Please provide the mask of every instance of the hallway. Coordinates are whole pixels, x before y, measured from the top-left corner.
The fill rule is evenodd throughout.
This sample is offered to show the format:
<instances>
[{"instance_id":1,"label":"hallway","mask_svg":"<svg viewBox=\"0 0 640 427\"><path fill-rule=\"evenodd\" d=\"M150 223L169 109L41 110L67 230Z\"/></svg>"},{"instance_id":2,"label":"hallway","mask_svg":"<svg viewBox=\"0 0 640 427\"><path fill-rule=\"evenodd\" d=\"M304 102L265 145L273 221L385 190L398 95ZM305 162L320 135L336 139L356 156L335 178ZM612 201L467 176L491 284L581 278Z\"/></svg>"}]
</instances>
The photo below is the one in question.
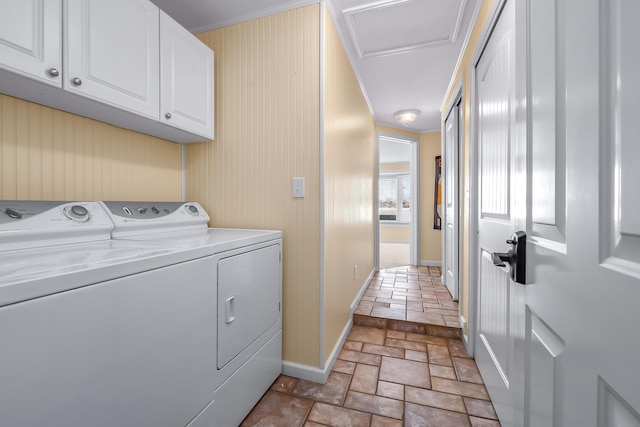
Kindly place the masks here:
<instances>
[{"instance_id":1,"label":"hallway","mask_svg":"<svg viewBox=\"0 0 640 427\"><path fill-rule=\"evenodd\" d=\"M457 302L453 301L440 280L440 267L405 267L382 270L376 274L356 310L353 326L326 383L321 384L281 375L243 422L241 426L306 427L328 426L337 427L353 426L374 427L427 426L450 427L499 427L494 410L475 363L468 355L460 339L461 332L457 322Z\"/></svg>"}]
</instances>

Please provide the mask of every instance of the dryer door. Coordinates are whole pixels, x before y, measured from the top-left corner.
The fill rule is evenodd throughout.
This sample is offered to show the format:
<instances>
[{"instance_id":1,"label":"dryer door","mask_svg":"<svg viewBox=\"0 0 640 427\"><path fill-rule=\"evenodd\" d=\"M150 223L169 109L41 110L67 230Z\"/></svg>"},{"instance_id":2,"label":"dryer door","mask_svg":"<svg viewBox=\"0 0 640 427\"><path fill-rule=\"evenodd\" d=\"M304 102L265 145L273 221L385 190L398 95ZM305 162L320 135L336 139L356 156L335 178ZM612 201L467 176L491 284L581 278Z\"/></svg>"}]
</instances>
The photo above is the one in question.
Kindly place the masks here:
<instances>
[{"instance_id":1,"label":"dryer door","mask_svg":"<svg viewBox=\"0 0 640 427\"><path fill-rule=\"evenodd\" d=\"M218 264L218 369L221 369L229 362L280 319L281 281L280 244L269 246L249 251L221 259Z\"/></svg>"}]
</instances>

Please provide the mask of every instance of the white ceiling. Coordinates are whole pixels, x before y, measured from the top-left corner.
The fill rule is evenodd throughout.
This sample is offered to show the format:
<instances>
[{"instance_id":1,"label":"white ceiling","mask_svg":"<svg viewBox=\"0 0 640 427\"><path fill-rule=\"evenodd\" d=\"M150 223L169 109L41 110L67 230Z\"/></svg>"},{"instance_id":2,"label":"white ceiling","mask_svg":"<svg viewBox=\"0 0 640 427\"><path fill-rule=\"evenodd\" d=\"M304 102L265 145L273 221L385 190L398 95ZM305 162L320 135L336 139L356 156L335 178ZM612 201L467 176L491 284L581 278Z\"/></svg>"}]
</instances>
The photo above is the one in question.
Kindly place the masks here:
<instances>
[{"instance_id":1,"label":"white ceiling","mask_svg":"<svg viewBox=\"0 0 640 427\"><path fill-rule=\"evenodd\" d=\"M369 103L377 123L397 127L403 127L393 118L396 111L407 109L418 109L422 113L406 129L418 132L440 130L440 109L462 48L467 38L470 26L480 4L480 0L325 0L330 11ZM237 23L317 2L313 0L150 0L191 31L196 33Z\"/></svg>"}]
</instances>

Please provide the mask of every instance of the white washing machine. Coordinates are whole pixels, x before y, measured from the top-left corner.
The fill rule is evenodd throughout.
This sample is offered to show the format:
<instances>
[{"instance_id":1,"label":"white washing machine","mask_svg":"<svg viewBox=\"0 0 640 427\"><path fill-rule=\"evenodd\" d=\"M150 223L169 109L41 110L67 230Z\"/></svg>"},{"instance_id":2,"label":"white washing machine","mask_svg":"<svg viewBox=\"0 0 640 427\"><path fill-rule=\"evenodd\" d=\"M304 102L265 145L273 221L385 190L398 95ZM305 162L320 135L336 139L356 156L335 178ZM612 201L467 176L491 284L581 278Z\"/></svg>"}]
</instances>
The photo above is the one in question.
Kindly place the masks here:
<instances>
[{"instance_id":1,"label":"white washing machine","mask_svg":"<svg viewBox=\"0 0 640 427\"><path fill-rule=\"evenodd\" d=\"M281 373L282 363L282 318L281 314L282 272L282 232L270 230L229 229L207 228L209 217L201 206L196 203L128 202L100 202L109 214L114 225L113 238L122 241L152 243L178 249L190 259L204 261L214 274L196 279L204 282L217 294L209 302L216 319L207 325L209 329L207 339L215 339L216 348L209 356L215 365L211 398L206 408L190 423L188 427L237 426Z\"/></svg>"},{"instance_id":2,"label":"white washing machine","mask_svg":"<svg viewBox=\"0 0 640 427\"><path fill-rule=\"evenodd\" d=\"M110 240L113 225L104 209L97 202L72 202L0 201L0 425L14 427L106 427L123 426L174 427L187 425L211 403L218 368L214 357L218 339L210 326L217 321L215 308L216 288L211 286L217 273L209 258L194 258L181 248L158 242Z\"/></svg>"}]
</instances>

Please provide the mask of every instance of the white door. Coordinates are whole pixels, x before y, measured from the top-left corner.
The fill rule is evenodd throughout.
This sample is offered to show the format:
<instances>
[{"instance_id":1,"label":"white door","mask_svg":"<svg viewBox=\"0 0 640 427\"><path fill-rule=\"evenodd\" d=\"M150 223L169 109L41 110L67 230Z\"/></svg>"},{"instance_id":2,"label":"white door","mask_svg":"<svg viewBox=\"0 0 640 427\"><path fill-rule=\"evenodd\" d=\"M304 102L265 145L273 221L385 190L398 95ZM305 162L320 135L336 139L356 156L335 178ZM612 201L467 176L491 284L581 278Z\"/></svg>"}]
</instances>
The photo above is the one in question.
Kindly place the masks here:
<instances>
[{"instance_id":1,"label":"white door","mask_svg":"<svg viewBox=\"0 0 640 427\"><path fill-rule=\"evenodd\" d=\"M148 0L65 0L64 53L65 76L63 82L64 89L117 107L158 120L159 114L159 9Z\"/></svg>"},{"instance_id":2,"label":"white door","mask_svg":"<svg viewBox=\"0 0 640 427\"><path fill-rule=\"evenodd\" d=\"M638 49L640 2L633 0L532 0L518 15L518 22L527 22L529 38L528 101L526 140L529 146L528 176L530 196L528 233L530 237L528 270L529 282L524 288L522 307L523 335L517 346L517 359L523 362L524 393L523 398L524 426L640 427L640 371L637 364L640 353L638 338L640 287L640 147L639 141L640 53Z\"/></svg>"},{"instance_id":3,"label":"white door","mask_svg":"<svg viewBox=\"0 0 640 427\"><path fill-rule=\"evenodd\" d=\"M0 0L0 63L0 67L50 85L62 87L62 52L61 48L62 8L60 0Z\"/></svg>"},{"instance_id":4,"label":"white door","mask_svg":"<svg viewBox=\"0 0 640 427\"><path fill-rule=\"evenodd\" d=\"M640 171L637 166L640 159L638 108L640 63L638 51L640 3L626 0L539 0L516 2L516 95L511 94L513 77L503 77L503 85L490 89L491 63L502 64L505 70L515 62L500 54L515 39L503 31L506 14L513 15L513 1L508 1L496 28L476 67L478 114L478 165L480 197L479 242L481 258L479 268L477 360L503 425L546 426L627 427L640 426L640 372L637 368L640 288ZM492 266L488 254L507 248L502 241L524 225L528 234L527 285L512 283L502 269Z\"/></svg>"},{"instance_id":5,"label":"white door","mask_svg":"<svg viewBox=\"0 0 640 427\"><path fill-rule=\"evenodd\" d=\"M161 108L160 120L168 124L203 136L203 138L214 139L214 54L212 50L161 10L160 14Z\"/></svg>"},{"instance_id":6,"label":"white door","mask_svg":"<svg viewBox=\"0 0 640 427\"><path fill-rule=\"evenodd\" d=\"M444 174L444 203L445 207L444 218L445 223L444 230L444 282L455 301L459 298L458 291L458 263L459 235L458 230L459 170L459 166L460 116L460 105L459 100L451 110L445 121Z\"/></svg>"},{"instance_id":7,"label":"white door","mask_svg":"<svg viewBox=\"0 0 640 427\"><path fill-rule=\"evenodd\" d=\"M503 426L512 425L514 401L512 386L514 379L514 312L516 308L513 300L515 283L511 280L507 267L495 267L491 256L497 252L506 252L509 246L506 242L516 230L516 213L515 206L519 183L516 176L515 163L518 152L515 129L515 60L514 1L508 1L501 13L489 40L474 68L475 77L477 118L476 156L478 163L478 245L477 258L478 272L476 341L475 358Z\"/></svg>"}]
</instances>

